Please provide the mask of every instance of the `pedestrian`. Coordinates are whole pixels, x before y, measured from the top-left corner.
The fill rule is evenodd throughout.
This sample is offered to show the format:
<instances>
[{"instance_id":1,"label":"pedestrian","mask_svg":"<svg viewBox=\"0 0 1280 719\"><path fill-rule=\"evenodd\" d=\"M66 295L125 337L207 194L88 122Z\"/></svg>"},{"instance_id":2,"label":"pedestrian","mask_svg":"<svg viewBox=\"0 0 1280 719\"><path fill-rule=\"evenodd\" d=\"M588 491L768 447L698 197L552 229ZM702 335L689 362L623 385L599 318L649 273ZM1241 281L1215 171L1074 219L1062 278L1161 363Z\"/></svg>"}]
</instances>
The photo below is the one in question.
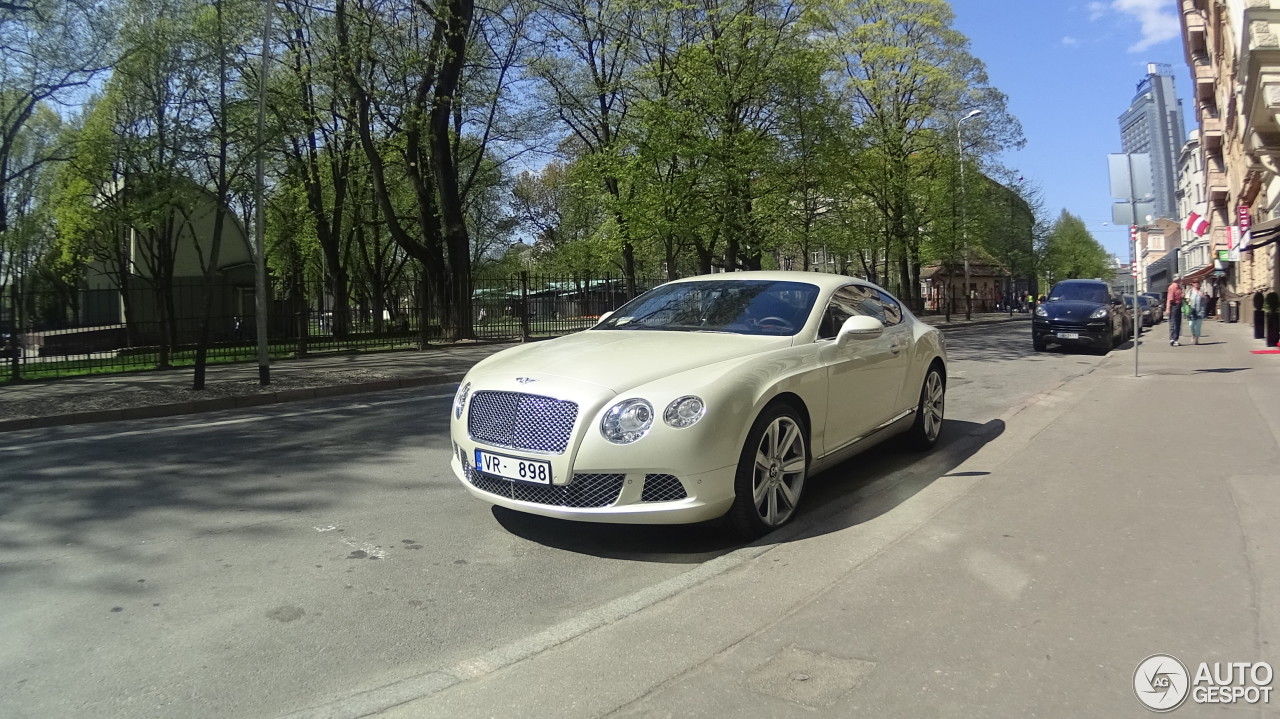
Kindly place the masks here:
<instances>
[{"instance_id":1,"label":"pedestrian","mask_svg":"<svg viewBox=\"0 0 1280 719\"><path fill-rule=\"evenodd\" d=\"M1176 277L1167 289L1165 314L1169 322L1169 346L1179 346L1180 335L1183 312L1184 294L1180 284L1180 279Z\"/></svg>"},{"instance_id":2,"label":"pedestrian","mask_svg":"<svg viewBox=\"0 0 1280 719\"><path fill-rule=\"evenodd\" d=\"M1188 308L1189 327L1194 339L1194 344L1200 344L1202 324L1206 315L1207 303L1207 298L1200 288L1200 280L1194 280L1185 295L1185 302Z\"/></svg>"}]
</instances>

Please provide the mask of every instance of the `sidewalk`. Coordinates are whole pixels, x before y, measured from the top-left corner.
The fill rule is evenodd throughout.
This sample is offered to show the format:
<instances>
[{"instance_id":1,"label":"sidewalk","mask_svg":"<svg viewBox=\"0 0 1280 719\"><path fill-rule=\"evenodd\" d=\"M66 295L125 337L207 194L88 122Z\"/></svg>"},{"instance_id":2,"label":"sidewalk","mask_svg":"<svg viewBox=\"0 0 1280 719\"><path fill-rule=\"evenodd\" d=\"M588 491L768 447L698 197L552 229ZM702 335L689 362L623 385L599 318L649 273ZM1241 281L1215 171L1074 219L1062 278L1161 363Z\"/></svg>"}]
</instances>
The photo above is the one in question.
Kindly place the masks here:
<instances>
[{"instance_id":1,"label":"sidewalk","mask_svg":"<svg viewBox=\"0 0 1280 719\"><path fill-rule=\"evenodd\" d=\"M98 375L0 386L0 432L95 422L152 418L265 405L284 402L457 382L477 361L517 343L439 345L425 351L405 351L359 354L323 355L275 362L271 367L271 386L260 386L256 363L208 366L205 392L190 390L194 370L187 368L124 374ZM948 325L941 316L926 318L942 328L1026 320L1027 314L986 313L973 315L971 322L957 314Z\"/></svg>"},{"instance_id":2,"label":"sidewalk","mask_svg":"<svg viewBox=\"0 0 1280 719\"><path fill-rule=\"evenodd\" d=\"M799 535L781 535L705 564L680 588L658 588L647 605L598 608L594 616L455 667L403 681L307 714L400 717L847 717L1150 716L1134 694L1135 669L1150 654L1171 653L1194 674L1200 662L1280 662L1280 355L1250 354L1263 346L1247 324L1206 323L1205 345L1169 347L1166 324L1156 326L1140 348L1140 375L1135 377L1131 350L1116 350L1096 371L1050 391L958 442L975 445L957 459L934 453L882 487L836 509ZM1209 706L1186 701L1177 716L1280 716L1280 696L1266 706Z\"/></svg>"}]
</instances>

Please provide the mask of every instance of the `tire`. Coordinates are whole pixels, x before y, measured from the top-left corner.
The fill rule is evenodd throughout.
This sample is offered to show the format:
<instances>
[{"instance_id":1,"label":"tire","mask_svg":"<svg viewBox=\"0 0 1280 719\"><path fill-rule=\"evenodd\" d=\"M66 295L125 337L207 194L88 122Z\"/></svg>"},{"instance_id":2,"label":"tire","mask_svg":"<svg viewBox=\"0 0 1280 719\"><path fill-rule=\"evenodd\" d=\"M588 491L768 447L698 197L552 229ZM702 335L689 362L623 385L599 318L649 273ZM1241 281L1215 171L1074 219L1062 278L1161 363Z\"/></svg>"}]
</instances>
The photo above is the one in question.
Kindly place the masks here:
<instances>
[{"instance_id":1,"label":"tire","mask_svg":"<svg viewBox=\"0 0 1280 719\"><path fill-rule=\"evenodd\" d=\"M1046 351L1047 347L1045 342L1042 337L1036 336L1033 333L1033 347L1034 351L1038 352L1042 352Z\"/></svg>"},{"instance_id":2,"label":"tire","mask_svg":"<svg viewBox=\"0 0 1280 719\"><path fill-rule=\"evenodd\" d=\"M906 435L906 443L909 448L918 451L929 450L935 446L940 435L944 417L945 405L945 380L937 364L930 366L923 382L914 422Z\"/></svg>"},{"instance_id":3,"label":"tire","mask_svg":"<svg viewBox=\"0 0 1280 719\"><path fill-rule=\"evenodd\" d=\"M793 517L801 496L809 467L809 457L806 428L798 413L789 405L779 404L767 408L756 420L747 436L735 477L735 501L726 516L732 530L745 540L755 539L783 525Z\"/></svg>"}]
</instances>

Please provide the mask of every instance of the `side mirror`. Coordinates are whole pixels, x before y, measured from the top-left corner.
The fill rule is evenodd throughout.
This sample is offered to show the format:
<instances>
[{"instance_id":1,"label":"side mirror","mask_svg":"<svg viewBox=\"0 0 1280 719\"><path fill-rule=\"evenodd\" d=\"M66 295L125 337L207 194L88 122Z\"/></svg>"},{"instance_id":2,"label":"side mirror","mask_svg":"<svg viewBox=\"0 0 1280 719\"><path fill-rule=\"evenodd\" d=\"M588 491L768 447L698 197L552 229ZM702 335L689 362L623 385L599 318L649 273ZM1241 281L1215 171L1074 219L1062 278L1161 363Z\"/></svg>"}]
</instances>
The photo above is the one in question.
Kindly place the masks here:
<instances>
[{"instance_id":1,"label":"side mirror","mask_svg":"<svg viewBox=\"0 0 1280 719\"><path fill-rule=\"evenodd\" d=\"M874 317L859 315L849 317L843 324L837 335L837 340L841 342L853 339L872 339L878 337L883 333L884 325Z\"/></svg>"}]
</instances>

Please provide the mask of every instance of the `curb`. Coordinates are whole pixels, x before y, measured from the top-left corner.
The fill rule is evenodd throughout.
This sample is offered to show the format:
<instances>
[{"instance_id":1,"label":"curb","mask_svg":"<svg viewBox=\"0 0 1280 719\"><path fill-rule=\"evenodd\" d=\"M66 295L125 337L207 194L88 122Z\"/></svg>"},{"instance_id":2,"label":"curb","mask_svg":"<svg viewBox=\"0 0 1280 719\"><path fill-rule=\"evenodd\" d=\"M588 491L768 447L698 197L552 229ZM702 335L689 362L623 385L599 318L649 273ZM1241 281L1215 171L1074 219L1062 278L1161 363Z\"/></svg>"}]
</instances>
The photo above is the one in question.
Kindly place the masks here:
<instances>
[{"instance_id":1,"label":"curb","mask_svg":"<svg viewBox=\"0 0 1280 719\"><path fill-rule=\"evenodd\" d=\"M348 384L296 389L168 404L142 406L113 410L104 410L8 420L0 421L0 433L71 425L128 420L150 419L255 407L291 402L411 388L443 383L460 381L465 372L454 372Z\"/></svg>"}]
</instances>

